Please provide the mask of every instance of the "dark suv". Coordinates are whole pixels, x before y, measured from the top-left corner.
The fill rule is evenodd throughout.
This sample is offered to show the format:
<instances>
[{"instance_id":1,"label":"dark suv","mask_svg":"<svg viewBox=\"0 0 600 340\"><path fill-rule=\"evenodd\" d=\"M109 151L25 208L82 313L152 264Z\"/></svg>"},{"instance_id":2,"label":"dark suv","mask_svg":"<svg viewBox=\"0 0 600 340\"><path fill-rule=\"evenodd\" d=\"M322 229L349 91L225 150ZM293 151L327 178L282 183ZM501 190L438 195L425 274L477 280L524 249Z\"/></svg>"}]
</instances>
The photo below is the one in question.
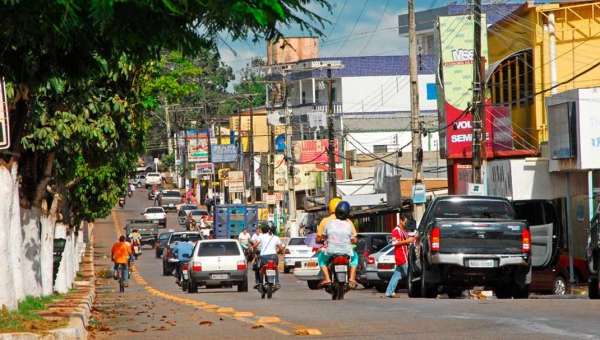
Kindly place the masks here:
<instances>
[{"instance_id":1,"label":"dark suv","mask_svg":"<svg viewBox=\"0 0 600 340\"><path fill-rule=\"evenodd\" d=\"M391 243L392 235L391 233L375 232L366 232L364 233L358 233L357 236L358 240L357 244L356 251L359 256L359 262L357 270L356 280L366 288L370 287L367 281L366 272L366 266L369 255L379 252L382 249L387 245Z\"/></svg>"}]
</instances>

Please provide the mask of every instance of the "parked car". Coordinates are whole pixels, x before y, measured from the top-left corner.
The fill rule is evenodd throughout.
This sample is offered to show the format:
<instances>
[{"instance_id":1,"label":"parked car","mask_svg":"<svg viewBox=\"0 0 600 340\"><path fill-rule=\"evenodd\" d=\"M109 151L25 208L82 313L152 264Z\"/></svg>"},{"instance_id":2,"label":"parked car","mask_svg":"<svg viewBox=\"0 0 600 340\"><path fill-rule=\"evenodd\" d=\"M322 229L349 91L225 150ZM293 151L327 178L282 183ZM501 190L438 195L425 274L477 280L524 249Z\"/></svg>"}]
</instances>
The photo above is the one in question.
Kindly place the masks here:
<instances>
[{"instance_id":1,"label":"parked car","mask_svg":"<svg viewBox=\"0 0 600 340\"><path fill-rule=\"evenodd\" d=\"M324 278L318 265L318 259L317 261L318 252L315 252L311 257L303 259L295 262L294 270L293 274L295 275L298 280L307 281L308 288L312 290L318 289L318 285L320 281Z\"/></svg>"},{"instance_id":2,"label":"parked car","mask_svg":"<svg viewBox=\"0 0 600 340\"><path fill-rule=\"evenodd\" d=\"M363 285L365 288L369 288L374 287L380 292L384 292L387 287L387 281L382 280L378 275L378 265L380 260L384 255L391 254L393 255L393 247L390 243L378 252L370 255L367 259L366 268L366 277L367 283ZM389 281L389 277L387 280Z\"/></svg>"},{"instance_id":3,"label":"parked car","mask_svg":"<svg viewBox=\"0 0 600 340\"><path fill-rule=\"evenodd\" d=\"M377 232L368 232L362 233L363 232L357 234L357 244L356 251L359 257L359 260L356 277L357 282L368 288L368 283L366 274L367 262L369 256L382 250L386 246L391 243L391 233Z\"/></svg>"},{"instance_id":4,"label":"parked car","mask_svg":"<svg viewBox=\"0 0 600 340\"><path fill-rule=\"evenodd\" d=\"M214 288L219 287L228 287L237 286L237 292L248 292L248 279L247 262L244 256L238 241L230 239L217 239L215 240L206 240L198 242L194 250L188 266L189 280L190 282L188 290L189 293L197 293L198 287L203 286Z\"/></svg>"},{"instance_id":5,"label":"parked car","mask_svg":"<svg viewBox=\"0 0 600 340\"><path fill-rule=\"evenodd\" d=\"M187 218L187 213L192 210L197 210L198 208L196 205L192 204L182 204L178 209L178 217L177 215L179 225L184 225Z\"/></svg>"},{"instance_id":6,"label":"parked car","mask_svg":"<svg viewBox=\"0 0 600 340\"><path fill-rule=\"evenodd\" d=\"M192 209L194 210L189 210L187 216L187 220L184 224L186 230L189 230L189 226L190 222L192 219L198 223L200 223L200 219L204 216L208 216L208 211L201 209ZM208 228L208 223L207 226Z\"/></svg>"},{"instance_id":7,"label":"parked car","mask_svg":"<svg viewBox=\"0 0 600 340\"><path fill-rule=\"evenodd\" d=\"M150 188L155 185L163 184L163 180L161 174L157 172L150 172L146 174L145 181L146 179L145 186L146 188Z\"/></svg>"},{"instance_id":8,"label":"parked car","mask_svg":"<svg viewBox=\"0 0 600 340\"><path fill-rule=\"evenodd\" d=\"M129 183L133 184L137 187L140 188L144 186L145 186L145 175L143 174L139 174L129 180Z\"/></svg>"},{"instance_id":9,"label":"parked car","mask_svg":"<svg viewBox=\"0 0 600 340\"><path fill-rule=\"evenodd\" d=\"M575 280L577 284L584 284L588 282L588 272L586 266L586 262L585 258L573 257L574 275ZM559 258L559 263L563 266L570 272L569 260L569 256L563 253Z\"/></svg>"},{"instance_id":10,"label":"parked car","mask_svg":"<svg viewBox=\"0 0 600 340\"><path fill-rule=\"evenodd\" d=\"M163 190L159 196L159 205L164 208L166 212L173 212L177 210L176 205L180 204L182 199L182 193L178 190Z\"/></svg>"},{"instance_id":11,"label":"parked car","mask_svg":"<svg viewBox=\"0 0 600 340\"><path fill-rule=\"evenodd\" d=\"M153 221L158 224L164 228L166 227L167 219L167 215L163 208L161 207L147 207L142 214L143 215L145 220L149 220Z\"/></svg>"},{"instance_id":12,"label":"parked car","mask_svg":"<svg viewBox=\"0 0 600 340\"><path fill-rule=\"evenodd\" d=\"M203 239L202 235L196 231L185 231L181 232L174 232L170 234L168 239L164 247L162 255L162 272L164 276L168 276L172 274L173 270L175 269L175 265L179 262L177 256L172 254L172 250L175 246L181 239L181 234L187 234L190 242L197 242Z\"/></svg>"},{"instance_id":13,"label":"parked car","mask_svg":"<svg viewBox=\"0 0 600 340\"><path fill-rule=\"evenodd\" d=\"M284 248L284 273L289 273L291 269L295 267L296 262L303 259L311 257L313 255L312 248L308 247L304 242L306 237L293 237L289 239Z\"/></svg>"},{"instance_id":14,"label":"parked car","mask_svg":"<svg viewBox=\"0 0 600 340\"><path fill-rule=\"evenodd\" d=\"M156 258L161 258L164 248L166 245L170 236L173 232L171 231L167 231L169 232L164 232L159 234L157 239L156 241L156 245L155 250Z\"/></svg>"},{"instance_id":15,"label":"parked car","mask_svg":"<svg viewBox=\"0 0 600 340\"><path fill-rule=\"evenodd\" d=\"M562 264L558 263L556 266L539 269L532 269L532 277L530 287L530 292L546 293L550 293L554 295L565 295L569 286L569 272Z\"/></svg>"}]
</instances>

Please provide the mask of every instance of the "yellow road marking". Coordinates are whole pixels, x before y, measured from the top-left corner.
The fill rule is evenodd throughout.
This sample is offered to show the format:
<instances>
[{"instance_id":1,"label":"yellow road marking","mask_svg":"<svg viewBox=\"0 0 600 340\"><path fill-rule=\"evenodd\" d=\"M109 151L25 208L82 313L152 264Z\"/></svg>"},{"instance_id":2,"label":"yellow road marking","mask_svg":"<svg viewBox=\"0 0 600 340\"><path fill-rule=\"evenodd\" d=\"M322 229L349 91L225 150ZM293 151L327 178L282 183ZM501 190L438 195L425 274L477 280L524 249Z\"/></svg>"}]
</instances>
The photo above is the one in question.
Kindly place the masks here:
<instances>
[{"instance_id":1,"label":"yellow road marking","mask_svg":"<svg viewBox=\"0 0 600 340\"><path fill-rule=\"evenodd\" d=\"M133 264L131 267L131 274L138 284L146 286L144 288L151 294L161 298L185 305L212 312L216 312L221 316L248 323L261 326L265 328L283 335L322 335L317 329L309 329L303 326L283 321L277 317L261 317L256 320L250 318L254 317L254 313L250 312L237 311L230 307L222 307L204 302L179 297L165 293L150 287L137 271ZM122 236L117 216L116 210L112 210L112 216L117 237ZM295 334L281 328L271 325L271 323L277 323L295 329Z\"/></svg>"}]
</instances>

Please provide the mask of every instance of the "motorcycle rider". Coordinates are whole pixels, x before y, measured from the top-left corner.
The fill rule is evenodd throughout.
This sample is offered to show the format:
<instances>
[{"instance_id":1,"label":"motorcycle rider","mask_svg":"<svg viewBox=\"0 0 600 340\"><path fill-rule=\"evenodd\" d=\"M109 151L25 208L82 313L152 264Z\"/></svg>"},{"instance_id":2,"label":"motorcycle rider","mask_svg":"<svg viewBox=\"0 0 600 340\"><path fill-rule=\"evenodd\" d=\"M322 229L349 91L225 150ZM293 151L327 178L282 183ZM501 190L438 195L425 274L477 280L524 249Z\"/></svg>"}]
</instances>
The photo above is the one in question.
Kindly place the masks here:
<instances>
[{"instance_id":1,"label":"motorcycle rider","mask_svg":"<svg viewBox=\"0 0 600 340\"><path fill-rule=\"evenodd\" d=\"M329 205L329 209L330 215L322 219L317 228L317 243L324 243L325 238L323 236L323 232L328 222L335 220L337 220L335 212L337 206L342 200L336 197L330 200ZM349 284L351 288L355 288L357 284L356 279L356 273L359 259L358 255L354 249L353 254L352 261L350 264L350 271ZM355 238L357 234L356 228L350 219L346 219L352 226L353 234ZM328 283L327 280L323 280L320 284L324 284ZM318 257L323 257L322 252L319 252ZM326 279L330 276L325 276ZM320 261L321 264L323 261Z\"/></svg>"},{"instance_id":2,"label":"motorcycle rider","mask_svg":"<svg viewBox=\"0 0 600 340\"><path fill-rule=\"evenodd\" d=\"M182 234L179 243L173 248L172 253L177 256L178 260L176 267L176 284L180 283L181 272L181 268L184 262L188 262L189 258L184 258L184 255L188 255L191 256L194 246L193 244L189 243L189 239L187 234Z\"/></svg>"},{"instance_id":3,"label":"motorcycle rider","mask_svg":"<svg viewBox=\"0 0 600 340\"><path fill-rule=\"evenodd\" d=\"M131 233L128 237L131 241L132 244L137 242L138 246L138 250L141 254L141 236L136 228L133 228Z\"/></svg>"},{"instance_id":4,"label":"motorcycle rider","mask_svg":"<svg viewBox=\"0 0 600 340\"><path fill-rule=\"evenodd\" d=\"M238 240L244 251L246 251L250 246L250 242L252 238L252 237L248 232L247 228L245 226L244 228L238 237Z\"/></svg>"},{"instance_id":5,"label":"motorcycle rider","mask_svg":"<svg viewBox=\"0 0 600 340\"><path fill-rule=\"evenodd\" d=\"M135 185L132 183L131 182L128 186L128 190L129 196L132 196L132 194L135 190Z\"/></svg>"},{"instance_id":6,"label":"motorcycle rider","mask_svg":"<svg viewBox=\"0 0 600 340\"><path fill-rule=\"evenodd\" d=\"M337 204L335 211L336 220L330 220L326 225L321 237L322 239L327 240L327 245L324 250L319 252L318 259L319 265L324 275L324 280L319 284L323 286L331 283L330 274L327 265L331 256L341 254L347 255L351 257L350 266L357 266L358 258L351 245L357 243L357 238L354 232L353 224L348 219L351 208L350 204L346 201L342 201ZM348 281L351 288L355 288L357 284L353 276Z\"/></svg>"},{"instance_id":7,"label":"motorcycle rider","mask_svg":"<svg viewBox=\"0 0 600 340\"><path fill-rule=\"evenodd\" d=\"M262 228L262 234L259 234L258 241L253 244L255 248L259 246L259 244L261 248L260 253L261 262L264 264L271 260L275 262L277 267L279 263L278 255L277 254L282 252L283 248L280 240L278 236L274 235L274 228L267 225ZM279 274L279 270L276 271L275 283L276 289L280 289ZM260 281L258 282L262 283L262 278L259 274Z\"/></svg>"}]
</instances>

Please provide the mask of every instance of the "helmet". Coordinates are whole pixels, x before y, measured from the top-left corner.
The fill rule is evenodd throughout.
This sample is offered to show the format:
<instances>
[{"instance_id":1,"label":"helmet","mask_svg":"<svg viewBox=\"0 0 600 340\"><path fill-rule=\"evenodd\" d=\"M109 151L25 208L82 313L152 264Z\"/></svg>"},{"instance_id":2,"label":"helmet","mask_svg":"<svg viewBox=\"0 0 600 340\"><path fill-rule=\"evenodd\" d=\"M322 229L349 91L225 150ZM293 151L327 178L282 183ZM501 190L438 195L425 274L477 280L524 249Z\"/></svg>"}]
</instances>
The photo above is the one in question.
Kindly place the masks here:
<instances>
[{"instance_id":1,"label":"helmet","mask_svg":"<svg viewBox=\"0 0 600 340\"><path fill-rule=\"evenodd\" d=\"M184 233L183 235L182 233L180 240L186 242L184 241L188 241L188 235Z\"/></svg>"},{"instance_id":2,"label":"helmet","mask_svg":"<svg viewBox=\"0 0 600 340\"><path fill-rule=\"evenodd\" d=\"M335 210L335 212L336 218L342 220L346 220L349 216L351 209L351 207L349 203L345 201L341 201L337 206Z\"/></svg>"},{"instance_id":3,"label":"helmet","mask_svg":"<svg viewBox=\"0 0 600 340\"><path fill-rule=\"evenodd\" d=\"M336 197L336 198L331 199L329 203L329 210L330 214L333 214L335 211L338 204L342 201L341 199Z\"/></svg>"},{"instance_id":4,"label":"helmet","mask_svg":"<svg viewBox=\"0 0 600 340\"><path fill-rule=\"evenodd\" d=\"M137 232L137 229L135 228L131 231L133 232Z\"/></svg>"}]
</instances>

